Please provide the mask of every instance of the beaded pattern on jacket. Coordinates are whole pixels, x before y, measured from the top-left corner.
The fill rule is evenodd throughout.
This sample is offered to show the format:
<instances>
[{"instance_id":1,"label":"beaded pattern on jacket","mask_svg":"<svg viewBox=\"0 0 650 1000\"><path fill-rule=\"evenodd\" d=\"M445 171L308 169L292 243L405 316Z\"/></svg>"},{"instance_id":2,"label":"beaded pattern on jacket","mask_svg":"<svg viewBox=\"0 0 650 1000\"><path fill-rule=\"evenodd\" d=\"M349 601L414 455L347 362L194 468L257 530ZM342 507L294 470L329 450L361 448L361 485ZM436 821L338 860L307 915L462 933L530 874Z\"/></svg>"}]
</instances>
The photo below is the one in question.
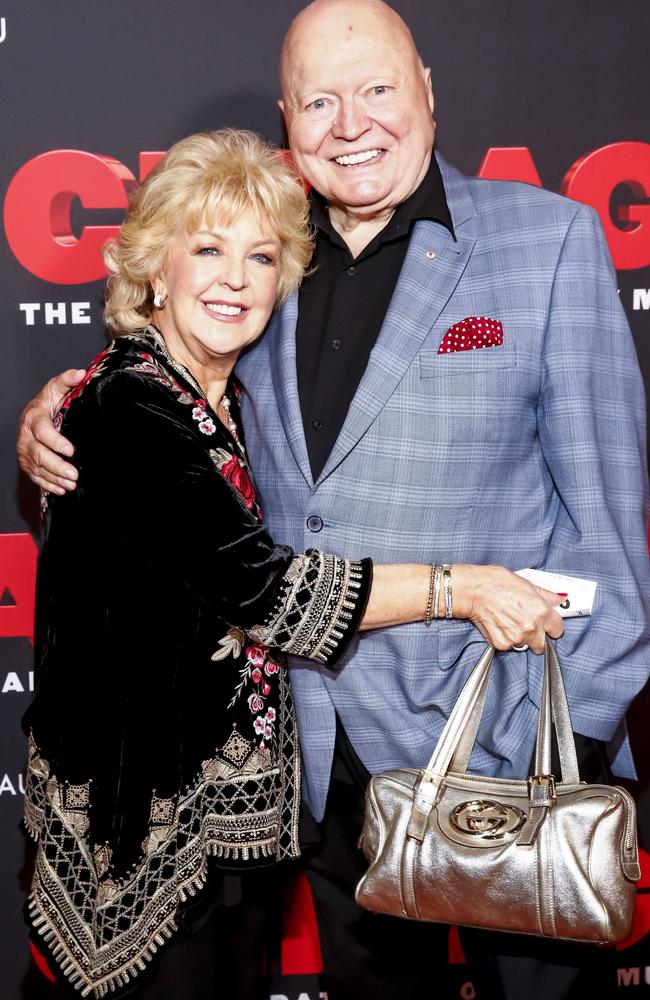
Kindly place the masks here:
<instances>
[{"instance_id":1,"label":"beaded pattern on jacket","mask_svg":"<svg viewBox=\"0 0 650 1000\"><path fill-rule=\"evenodd\" d=\"M248 629L248 633L259 642L281 648L294 655L304 656L325 663L346 635L360 596L359 592L363 576L360 563L352 562L315 550L309 550L304 554L295 557L285 575L282 598L264 624Z\"/></svg>"},{"instance_id":2,"label":"beaded pattern on jacket","mask_svg":"<svg viewBox=\"0 0 650 1000\"><path fill-rule=\"evenodd\" d=\"M244 860L263 856L277 860L298 856L300 757L296 728L290 706L288 684L283 679L280 705L283 740L280 752L293 766L280 769L274 759L235 731L211 759L203 762L201 775L175 799L152 798L149 832L143 843L141 859L126 877L118 881L110 878L111 845L92 845L87 841L90 786L60 783L30 737L25 798L25 826L39 844L33 887L29 902L31 924L46 942L62 972L83 997L101 998L132 980L176 929L178 906L206 884L209 856Z\"/></svg>"}]
</instances>

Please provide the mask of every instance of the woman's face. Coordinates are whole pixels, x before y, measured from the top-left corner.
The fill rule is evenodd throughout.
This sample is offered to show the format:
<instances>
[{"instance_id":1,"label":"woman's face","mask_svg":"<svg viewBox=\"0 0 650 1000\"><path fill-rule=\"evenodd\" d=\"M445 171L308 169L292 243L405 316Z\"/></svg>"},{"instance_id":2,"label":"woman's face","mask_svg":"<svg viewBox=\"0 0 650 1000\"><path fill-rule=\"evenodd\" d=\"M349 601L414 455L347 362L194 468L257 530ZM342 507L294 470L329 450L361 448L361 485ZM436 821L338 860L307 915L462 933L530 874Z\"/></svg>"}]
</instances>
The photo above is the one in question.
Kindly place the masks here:
<instances>
[{"instance_id":1,"label":"woman's face","mask_svg":"<svg viewBox=\"0 0 650 1000\"><path fill-rule=\"evenodd\" d=\"M189 367L198 365L228 375L241 351L261 334L270 318L277 296L280 262L280 243L270 226L261 224L250 209L229 225L201 225L197 231L177 237L171 242L169 259L165 270L153 283L154 291L168 297L163 308L155 310L154 320L161 330L170 353Z\"/></svg>"}]
</instances>

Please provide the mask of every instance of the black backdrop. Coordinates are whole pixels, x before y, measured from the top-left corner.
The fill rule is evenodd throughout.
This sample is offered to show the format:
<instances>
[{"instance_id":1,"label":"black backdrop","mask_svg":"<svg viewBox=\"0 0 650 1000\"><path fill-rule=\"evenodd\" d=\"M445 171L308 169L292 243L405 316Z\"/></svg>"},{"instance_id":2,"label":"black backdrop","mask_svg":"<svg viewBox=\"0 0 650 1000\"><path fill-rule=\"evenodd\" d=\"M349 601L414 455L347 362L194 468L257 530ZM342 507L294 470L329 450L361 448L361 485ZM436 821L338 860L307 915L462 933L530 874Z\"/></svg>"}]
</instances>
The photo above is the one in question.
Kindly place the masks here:
<instances>
[{"instance_id":1,"label":"black backdrop","mask_svg":"<svg viewBox=\"0 0 650 1000\"><path fill-rule=\"evenodd\" d=\"M38 523L35 492L16 472L14 453L15 426L20 408L51 373L90 360L102 343L97 245L106 234L96 228L120 224L124 176L140 177L141 153L161 151L190 131L229 125L253 128L274 141L284 140L277 107L277 60L284 29L302 4L296 0L225 2L221 0L59 0L0 0L0 193L4 225L0 230L0 471L0 844L0 994L7 1000L38 993L24 978L30 962L20 914L25 864L20 824L24 746L17 722L29 699L31 660L30 630ZM629 316L646 381L650 384L650 137L648 133L650 6L646 0L527 0L396 0L395 6L411 26L425 62L433 68L439 148L466 173L478 173L490 149L484 175L532 179L535 169L542 185L589 201L600 210L617 267L621 300ZM318 947L311 934L309 902L299 885L292 910L288 907L283 972L274 992L277 1000L315 1000L323 986L318 980ZM612 979L590 995L650 995L645 979L650 960L649 871L642 890L634 944L620 951L612 965ZM646 694L636 704L630 721L642 780L634 787L646 846L650 832L649 745L644 721L650 699ZM454 966L450 995L472 1000L470 974L463 966ZM432 974L432 996L437 995L443 969Z\"/></svg>"}]
</instances>

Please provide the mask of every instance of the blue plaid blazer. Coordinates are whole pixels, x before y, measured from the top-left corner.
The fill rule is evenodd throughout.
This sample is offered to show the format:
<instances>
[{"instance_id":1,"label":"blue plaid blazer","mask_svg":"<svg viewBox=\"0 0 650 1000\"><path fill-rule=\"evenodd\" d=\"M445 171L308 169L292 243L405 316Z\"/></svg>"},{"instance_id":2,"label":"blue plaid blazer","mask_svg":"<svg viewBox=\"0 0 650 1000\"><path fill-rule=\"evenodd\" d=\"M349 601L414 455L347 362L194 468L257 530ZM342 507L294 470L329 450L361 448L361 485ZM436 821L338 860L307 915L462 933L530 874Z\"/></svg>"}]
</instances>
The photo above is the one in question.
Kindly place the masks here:
<instances>
[{"instance_id":1,"label":"blue plaid blazer","mask_svg":"<svg viewBox=\"0 0 650 1000\"><path fill-rule=\"evenodd\" d=\"M568 620L559 647L575 731L611 742L614 768L623 776L635 773L622 718L649 674L647 514L643 384L598 218L591 208L524 184L469 179L441 160L440 164L457 239L436 222L418 221L382 329L337 441L322 474L313 482L303 433L295 364L296 295L273 319L263 339L237 365L244 386L243 421L265 517L276 540L302 550L313 546L348 557L372 556L376 562L471 562L546 569L599 581L592 618ZM335 673L306 661L292 662L292 677L302 740L305 798L318 819L324 811L333 752L336 713L368 770L424 765L481 647L481 635L468 621L444 621L363 633L354 640ZM499 656L471 767L511 778L525 776L534 743L541 682L541 656L513 653ZM439 355L436 350L449 326L468 316L488 316L503 323L503 346Z\"/></svg>"}]
</instances>

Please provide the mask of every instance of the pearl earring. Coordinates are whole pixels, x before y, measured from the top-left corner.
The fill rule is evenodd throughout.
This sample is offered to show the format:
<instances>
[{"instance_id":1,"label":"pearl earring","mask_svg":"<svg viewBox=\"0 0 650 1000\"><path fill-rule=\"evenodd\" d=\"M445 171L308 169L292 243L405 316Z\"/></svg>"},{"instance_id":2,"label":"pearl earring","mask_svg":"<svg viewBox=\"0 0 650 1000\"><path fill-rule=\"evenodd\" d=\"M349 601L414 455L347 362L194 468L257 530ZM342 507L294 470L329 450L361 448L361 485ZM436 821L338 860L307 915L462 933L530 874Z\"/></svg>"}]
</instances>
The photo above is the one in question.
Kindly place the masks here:
<instances>
[{"instance_id":1,"label":"pearl earring","mask_svg":"<svg viewBox=\"0 0 650 1000\"><path fill-rule=\"evenodd\" d=\"M167 300L167 294L163 298L162 294L158 292L154 296L153 303L156 308L164 308Z\"/></svg>"}]
</instances>

